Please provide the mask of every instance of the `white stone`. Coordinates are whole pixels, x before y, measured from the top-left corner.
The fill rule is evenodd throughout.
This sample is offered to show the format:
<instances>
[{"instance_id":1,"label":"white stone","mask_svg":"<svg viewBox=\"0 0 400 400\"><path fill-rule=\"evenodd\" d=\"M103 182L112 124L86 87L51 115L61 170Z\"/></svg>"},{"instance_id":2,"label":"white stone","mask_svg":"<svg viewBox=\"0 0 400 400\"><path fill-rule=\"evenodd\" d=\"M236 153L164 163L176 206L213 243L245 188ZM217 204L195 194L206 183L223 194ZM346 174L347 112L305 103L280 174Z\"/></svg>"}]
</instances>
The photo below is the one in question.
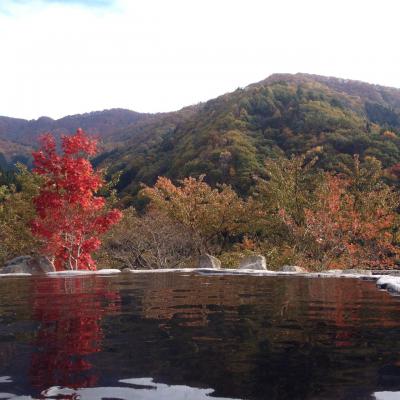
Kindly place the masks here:
<instances>
[{"instance_id":1,"label":"white stone","mask_svg":"<svg viewBox=\"0 0 400 400\"><path fill-rule=\"evenodd\" d=\"M221 261L217 258L209 254L204 254L199 257L198 266L198 268L218 269L222 268L221 267Z\"/></svg>"},{"instance_id":2,"label":"white stone","mask_svg":"<svg viewBox=\"0 0 400 400\"><path fill-rule=\"evenodd\" d=\"M260 255L252 255L254 256L249 256L242 259L239 266L239 269L260 270L267 270L266 262L266 258L264 256Z\"/></svg>"},{"instance_id":3,"label":"white stone","mask_svg":"<svg viewBox=\"0 0 400 400\"><path fill-rule=\"evenodd\" d=\"M385 289L392 292L400 293L400 277L396 276L390 276L384 275L386 276L382 276L377 280L376 284L378 288Z\"/></svg>"},{"instance_id":4,"label":"white stone","mask_svg":"<svg viewBox=\"0 0 400 400\"><path fill-rule=\"evenodd\" d=\"M288 272L301 273L305 273L308 271L304 268L299 266L291 265L284 265L281 269L282 272Z\"/></svg>"},{"instance_id":5,"label":"white stone","mask_svg":"<svg viewBox=\"0 0 400 400\"><path fill-rule=\"evenodd\" d=\"M372 275L372 271L371 270L359 269L346 269L341 272L344 274L348 274L365 275Z\"/></svg>"}]
</instances>

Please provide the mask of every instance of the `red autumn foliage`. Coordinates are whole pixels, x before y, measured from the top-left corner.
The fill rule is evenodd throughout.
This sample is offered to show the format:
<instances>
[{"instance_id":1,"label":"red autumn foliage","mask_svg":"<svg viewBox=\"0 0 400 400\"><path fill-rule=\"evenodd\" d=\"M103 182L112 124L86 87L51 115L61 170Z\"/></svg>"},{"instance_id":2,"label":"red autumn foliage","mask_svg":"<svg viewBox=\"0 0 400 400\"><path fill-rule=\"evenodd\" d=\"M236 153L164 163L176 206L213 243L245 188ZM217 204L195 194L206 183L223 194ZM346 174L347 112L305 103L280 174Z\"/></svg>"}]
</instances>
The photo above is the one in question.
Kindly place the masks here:
<instances>
[{"instance_id":1,"label":"red autumn foliage","mask_svg":"<svg viewBox=\"0 0 400 400\"><path fill-rule=\"evenodd\" d=\"M388 169L389 175L394 177L396 180L400 180L400 163L396 163L398 164L395 164L391 167Z\"/></svg>"},{"instance_id":2,"label":"red autumn foliage","mask_svg":"<svg viewBox=\"0 0 400 400\"><path fill-rule=\"evenodd\" d=\"M63 151L61 155L57 153L56 141L50 133L41 137L41 148L33 154L35 168L34 172L44 177L44 183L35 201L37 216L32 222L31 227L33 233L44 240L43 253L55 259L56 270L73 269L93 270L97 267L90 254L100 247L101 242L98 236L106 232L111 226L119 221L122 216L121 212L116 209L105 211L105 198L96 196L96 192L103 186L103 180L100 174L94 170L88 158L96 154L97 141L87 136L82 129L78 129L75 135L62 137L61 147Z\"/></svg>"},{"instance_id":3,"label":"red autumn foliage","mask_svg":"<svg viewBox=\"0 0 400 400\"><path fill-rule=\"evenodd\" d=\"M393 208L384 203L385 191L367 191L363 193L362 201L357 205L357 199L349 190L351 180L344 178L327 174L325 189L318 193L318 205L315 210L305 209L305 224L299 227L282 209L280 214L283 220L297 238L301 245L305 266L313 260L318 259L323 267L328 269L343 268L370 268L381 269L394 267L396 260L400 254L399 250L394 243L392 230L396 216Z\"/></svg>"},{"instance_id":4,"label":"red autumn foliage","mask_svg":"<svg viewBox=\"0 0 400 400\"><path fill-rule=\"evenodd\" d=\"M392 208L383 201L385 197L384 190L367 192L363 194L362 204L358 205L355 197L346 191L350 181L336 177L328 177L328 195L323 199L325 208L317 211L306 210L306 220L311 233L315 238L320 237L320 225L325 225L323 241L338 244L336 249L342 248L342 259L349 267L376 268L392 268L399 254L399 249L394 245L392 231L395 221L396 215ZM345 267L339 263L332 267Z\"/></svg>"}]
</instances>

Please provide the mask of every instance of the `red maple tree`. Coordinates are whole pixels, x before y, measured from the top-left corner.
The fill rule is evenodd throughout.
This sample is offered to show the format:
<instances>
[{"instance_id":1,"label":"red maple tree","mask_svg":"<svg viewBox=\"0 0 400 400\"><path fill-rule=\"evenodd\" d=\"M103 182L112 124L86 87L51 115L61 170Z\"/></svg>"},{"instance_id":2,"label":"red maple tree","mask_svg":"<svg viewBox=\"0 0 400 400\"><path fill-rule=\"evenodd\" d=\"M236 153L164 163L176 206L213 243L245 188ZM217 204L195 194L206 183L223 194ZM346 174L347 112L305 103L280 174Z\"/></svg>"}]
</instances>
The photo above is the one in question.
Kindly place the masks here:
<instances>
[{"instance_id":1,"label":"red maple tree","mask_svg":"<svg viewBox=\"0 0 400 400\"><path fill-rule=\"evenodd\" d=\"M96 154L97 150L97 140L88 137L82 129L78 129L75 135L61 137L62 154L58 154L55 138L50 134L42 135L41 140L41 148L33 153L34 163L34 172L44 177L44 183L35 201L37 216L32 222L31 227L33 233L44 240L43 253L54 258L56 270L76 270L80 269L93 270L97 268L90 254L100 247L99 235L106 232L111 226L119 221L122 215L118 209L105 210L105 199L95 194L101 188L104 182L100 174L94 170L88 158Z\"/></svg>"}]
</instances>

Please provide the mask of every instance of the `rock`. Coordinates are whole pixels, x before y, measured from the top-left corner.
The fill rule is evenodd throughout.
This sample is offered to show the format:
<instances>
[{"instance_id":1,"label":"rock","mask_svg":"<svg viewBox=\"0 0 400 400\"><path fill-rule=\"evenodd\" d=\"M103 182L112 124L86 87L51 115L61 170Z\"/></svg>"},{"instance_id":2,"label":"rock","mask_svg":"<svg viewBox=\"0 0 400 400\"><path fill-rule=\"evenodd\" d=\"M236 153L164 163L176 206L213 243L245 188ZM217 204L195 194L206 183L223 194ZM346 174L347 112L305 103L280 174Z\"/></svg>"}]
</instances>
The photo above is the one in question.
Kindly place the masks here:
<instances>
[{"instance_id":1,"label":"rock","mask_svg":"<svg viewBox=\"0 0 400 400\"><path fill-rule=\"evenodd\" d=\"M134 270L128 267L125 267L121 269L121 272L124 273L129 273Z\"/></svg>"},{"instance_id":2,"label":"rock","mask_svg":"<svg viewBox=\"0 0 400 400\"><path fill-rule=\"evenodd\" d=\"M30 256L19 256L5 262L4 267L5 267L18 264L24 263L32 259L32 257Z\"/></svg>"},{"instance_id":3,"label":"rock","mask_svg":"<svg viewBox=\"0 0 400 400\"><path fill-rule=\"evenodd\" d=\"M385 275L396 276L400 276L400 270L396 270L390 269L392 270L371 270L372 275Z\"/></svg>"},{"instance_id":4,"label":"rock","mask_svg":"<svg viewBox=\"0 0 400 400\"><path fill-rule=\"evenodd\" d=\"M207 254L204 254L199 257L198 269L199 268L221 269L221 261L217 258L211 255Z\"/></svg>"},{"instance_id":5,"label":"rock","mask_svg":"<svg viewBox=\"0 0 400 400\"><path fill-rule=\"evenodd\" d=\"M377 287L381 289L385 289L391 292L398 293L400 293L400 277L385 275L387 276L381 276L376 282Z\"/></svg>"},{"instance_id":6,"label":"rock","mask_svg":"<svg viewBox=\"0 0 400 400\"><path fill-rule=\"evenodd\" d=\"M299 266L285 265L281 268L282 273L283 272L291 272L304 273L309 272L304 268Z\"/></svg>"},{"instance_id":7,"label":"rock","mask_svg":"<svg viewBox=\"0 0 400 400\"><path fill-rule=\"evenodd\" d=\"M372 271L371 270L357 269L346 269L342 271L342 274L349 274L366 275L372 275Z\"/></svg>"},{"instance_id":8,"label":"rock","mask_svg":"<svg viewBox=\"0 0 400 400\"><path fill-rule=\"evenodd\" d=\"M267 270L266 261L265 257L261 255L255 255L253 256L249 256L242 259L239 266L239 269L246 269L263 270Z\"/></svg>"},{"instance_id":9,"label":"rock","mask_svg":"<svg viewBox=\"0 0 400 400\"><path fill-rule=\"evenodd\" d=\"M330 274L341 274L343 270L337 269L331 269L329 270L322 270L321 273Z\"/></svg>"},{"instance_id":10,"label":"rock","mask_svg":"<svg viewBox=\"0 0 400 400\"><path fill-rule=\"evenodd\" d=\"M41 256L39 257L24 256L20 256L8 261L7 261L4 267L0 271L0 273L4 274L13 273L21 273L40 274L50 272L55 272L55 268L53 263L46 257Z\"/></svg>"}]
</instances>

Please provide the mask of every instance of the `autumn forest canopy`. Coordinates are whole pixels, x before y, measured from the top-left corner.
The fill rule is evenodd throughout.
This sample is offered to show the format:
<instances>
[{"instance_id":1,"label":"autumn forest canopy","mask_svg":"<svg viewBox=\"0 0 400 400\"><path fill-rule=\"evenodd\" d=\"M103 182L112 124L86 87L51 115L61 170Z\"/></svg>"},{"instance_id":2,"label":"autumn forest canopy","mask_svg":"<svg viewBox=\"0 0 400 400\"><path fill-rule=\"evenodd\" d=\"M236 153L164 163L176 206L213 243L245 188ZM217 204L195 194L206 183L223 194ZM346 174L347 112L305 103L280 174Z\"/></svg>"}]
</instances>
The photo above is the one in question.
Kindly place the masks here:
<instances>
[{"instance_id":1,"label":"autumn forest canopy","mask_svg":"<svg viewBox=\"0 0 400 400\"><path fill-rule=\"evenodd\" d=\"M22 254L43 254L55 258L59 269L75 269L101 267L159 268L195 265L198 255L205 253L217 255L225 266L235 266L242 257L249 254L264 254L271 269L287 264L296 264L311 270L343 268L393 268L399 266L400 90L360 82L302 74L292 75L274 75L263 81L212 100L171 113L143 114L122 110L113 110L68 117L59 120L43 119L28 121L0 117L0 165L3 170L0 177L0 262ZM35 150L32 142L42 132L51 132ZM79 126L85 130L70 136Z\"/></svg>"}]
</instances>

